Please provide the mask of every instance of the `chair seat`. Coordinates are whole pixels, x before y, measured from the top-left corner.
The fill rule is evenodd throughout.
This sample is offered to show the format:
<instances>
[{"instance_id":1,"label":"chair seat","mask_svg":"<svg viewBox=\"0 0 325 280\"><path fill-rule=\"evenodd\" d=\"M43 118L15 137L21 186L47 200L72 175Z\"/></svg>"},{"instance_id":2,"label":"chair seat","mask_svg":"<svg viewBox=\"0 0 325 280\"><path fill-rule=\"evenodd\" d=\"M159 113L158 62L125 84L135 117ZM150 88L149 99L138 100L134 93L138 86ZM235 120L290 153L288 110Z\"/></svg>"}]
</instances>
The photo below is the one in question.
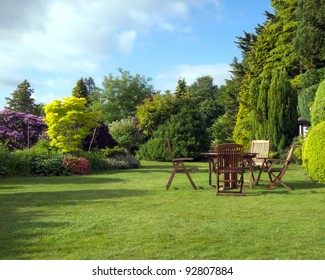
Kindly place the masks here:
<instances>
[{"instance_id":1,"label":"chair seat","mask_svg":"<svg viewBox=\"0 0 325 280\"><path fill-rule=\"evenodd\" d=\"M267 171L269 172L280 172L284 169L282 168L272 168Z\"/></svg>"},{"instance_id":2,"label":"chair seat","mask_svg":"<svg viewBox=\"0 0 325 280\"><path fill-rule=\"evenodd\" d=\"M227 167L223 168L218 168L218 172L221 173L239 173L243 172L243 168L241 167Z\"/></svg>"},{"instance_id":3,"label":"chair seat","mask_svg":"<svg viewBox=\"0 0 325 280\"><path fill-rule=\"evenodd\" d=\"M181 161L192 161L195 159L191 158L175 158L171 160L174 162Z\"/></svg>"}]
</instances>

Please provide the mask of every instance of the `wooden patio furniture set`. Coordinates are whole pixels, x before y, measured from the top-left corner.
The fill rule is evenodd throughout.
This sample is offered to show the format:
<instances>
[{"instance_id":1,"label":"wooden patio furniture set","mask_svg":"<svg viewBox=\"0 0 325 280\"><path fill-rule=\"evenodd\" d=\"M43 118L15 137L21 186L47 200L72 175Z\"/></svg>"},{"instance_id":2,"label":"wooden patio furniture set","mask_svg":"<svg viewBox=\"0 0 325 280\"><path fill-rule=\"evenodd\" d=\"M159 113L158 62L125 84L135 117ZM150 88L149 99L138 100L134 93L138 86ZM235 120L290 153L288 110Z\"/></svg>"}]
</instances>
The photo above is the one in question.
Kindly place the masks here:
<instances>
[{"instance_id":1,"label":"wooden patio furniture set","mask_svg":"<svg viewBox=\"0 0 325 280\"><path fill-rule=\"evenodd\" d=\"M284 160L269 158L269 140L252 140L249 152L244 152L243 145L237 144L222 144L212 147L208 152L202 153L208 160L209 168L209 185L212 185L212 175L215 174L216 178L215 186L217 195L245 195L244 178L244 172L248 169L249 177L249 187L252 188L253 181L257 186L261 180L261 176L263 172L267 172L269 181L268 190L270 190L279 183L288 190L292 190L287 184L283 182L283 178L292 160L295 146L291 145L287 158ZM194 169L185 167L185 162L193 161L193 158L175 158L173 154L172 144L168 139L167 144L171 159L173 170L165 187L168 191L177 172L184 172L192 185L193 189L197 189L196 185L191 177L190 173ZM258 171L257 177L254 176L254 168Z\"/></svg>"}]
</instances>

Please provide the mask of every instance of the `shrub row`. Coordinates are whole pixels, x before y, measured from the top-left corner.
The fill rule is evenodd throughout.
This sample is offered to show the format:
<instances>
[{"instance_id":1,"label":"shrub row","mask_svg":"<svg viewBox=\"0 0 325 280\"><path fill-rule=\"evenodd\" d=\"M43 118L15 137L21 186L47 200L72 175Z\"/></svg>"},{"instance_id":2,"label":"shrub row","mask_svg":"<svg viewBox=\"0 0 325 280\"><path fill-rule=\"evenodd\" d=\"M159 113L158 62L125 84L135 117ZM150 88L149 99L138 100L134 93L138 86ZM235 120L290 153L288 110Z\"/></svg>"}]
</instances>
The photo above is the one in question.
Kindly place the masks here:
<instances>
[{"instance_id":1,"label":"shrub row","mask_svg":"<svg viewBox=\"0 0 325 280\"><path fill-rule=\"evenodd\" d=\"M52 151L46 143L41 143L42 141L31 149L17 150L10 152L4 144L0 143L0 176L56 176L77 174L80 175L86 174L90 172L95 172L113 169L128 168L136 168L140 166L140 162L132 156L120 154L114 157L110 158L105 157L105 154L100 151L90 152L82 152L77 155L65 154L56 151Z\"/></svg>"}]
</instances>

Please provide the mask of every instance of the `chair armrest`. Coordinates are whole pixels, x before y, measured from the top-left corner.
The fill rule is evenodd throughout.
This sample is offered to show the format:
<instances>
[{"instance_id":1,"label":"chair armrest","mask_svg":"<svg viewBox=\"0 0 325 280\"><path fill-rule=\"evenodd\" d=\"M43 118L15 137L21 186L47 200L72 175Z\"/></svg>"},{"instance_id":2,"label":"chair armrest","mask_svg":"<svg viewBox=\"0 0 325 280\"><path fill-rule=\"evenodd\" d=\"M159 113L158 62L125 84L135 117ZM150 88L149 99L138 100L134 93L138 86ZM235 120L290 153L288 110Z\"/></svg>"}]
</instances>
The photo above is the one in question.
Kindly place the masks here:
<instances>
[{"instance_id":1,"label":"chair armrest","mask_svg":"<svg viewBox=\"0 0 325 280\"><path fill-rule=\"evenodd\" d=\"M284 163L288 161L285 159L267 159L268 162L273 163L278 163L281 162L279 163Z\"/></svg>"}]
</instances>

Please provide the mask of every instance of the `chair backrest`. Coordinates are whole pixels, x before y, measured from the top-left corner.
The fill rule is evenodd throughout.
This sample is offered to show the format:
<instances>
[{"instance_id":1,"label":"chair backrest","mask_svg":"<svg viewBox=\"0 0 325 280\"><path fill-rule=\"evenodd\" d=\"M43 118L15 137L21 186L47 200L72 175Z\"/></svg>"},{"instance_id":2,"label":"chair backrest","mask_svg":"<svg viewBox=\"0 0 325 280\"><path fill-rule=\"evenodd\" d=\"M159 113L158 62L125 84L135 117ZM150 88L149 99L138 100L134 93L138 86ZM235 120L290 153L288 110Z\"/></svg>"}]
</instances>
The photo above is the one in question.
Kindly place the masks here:
<instances>
[{"instance_id":1,"label":"chair backrest","mask_svg":"<svg viewBox=\"0 0 325 280\"><path fill-rule=\"evenodd\" d=\"M290 163L291 163L293 156L295 148L295 146L296 145L292 144L289 151L287 158L284 164L280 173L279 174L280 179L285 173L288 168Z\"/></svg>"},{"instance_id":2,"label":"chair backrest","mask_svg":"<svg viewBox=\"0 0 325 280\"><path fill-rule=\"evenodd\" d=\"M218 155L218 167L219 169L231 167L243 167L243 145L237 144L220 144L214 148L214 150Z\"/></svg>"},{"instance_id":3,"label":"chair backrest","mask_svg":"<svg viewBox=\"0 0 325 280\"><path fill-rule=\"evenodd\" d=\"M295 146L293 143L291 146L286 160L287 160L287 161L289 164L292 160L294 154Z\"/></svg>"},{"instance_id":4,"label":"chair backrest","mask_svg":"<svg viewBox=\"0 0 325 280\"><path fill-rule=\"evenodd\" d=\"M257 153L257 154L256 158L253 158L254 163L257 165L262 165L263 161L264 162L263 158L268 158L269 156L269 140L252 140L250 148L250 152L253 153Z\"/></svg>"},{"instance_id":5,"label":"chair backrest","mask_svg":"<svg viewBox=\"0 0 325 280\"><path fill-rule=\"evenodd\" d=\"M167 143L168 149L170 154L171 160L172 162L174 159L174 155L173 155L171 142L168 138Z\"/></svg>"}]
</instances>

